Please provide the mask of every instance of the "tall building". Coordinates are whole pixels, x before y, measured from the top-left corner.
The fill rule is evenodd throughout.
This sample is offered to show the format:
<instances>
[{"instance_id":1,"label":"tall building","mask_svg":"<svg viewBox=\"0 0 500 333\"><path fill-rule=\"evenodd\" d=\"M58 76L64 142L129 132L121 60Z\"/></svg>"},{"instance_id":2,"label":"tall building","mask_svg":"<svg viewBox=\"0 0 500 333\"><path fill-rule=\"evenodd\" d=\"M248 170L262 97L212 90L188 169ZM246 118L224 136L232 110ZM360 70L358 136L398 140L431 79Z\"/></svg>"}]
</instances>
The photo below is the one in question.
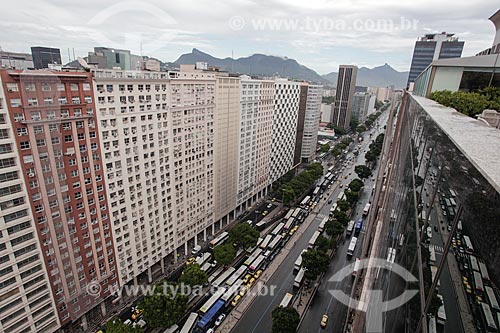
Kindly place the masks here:
<instances>
[{"instance_id":1,"label":"tall building","mask_svg":"<svg viewBox=\"0 0 500 333\"><path fill-rule=\"evenodd\" d=\"M62 65L61 58L60 49L55 48L43 47L31 47L32 57L35 69L41 69L48 68L50 64L57 64Z\"/></svg>"},{"instance_id":2,"label":"tall building","mask_svg":"<svg viewBox=\"0 0 500 333\"><path fill-rule=\"evenodd\" d=\"M426 69L430 65L432 61L439 59L457 58L461 57L464 44L464 42L459 40L454 34L444 32L440 34L427 34L419 39L415 44L410 70L408 80L407 87L410 87L410 84L414 82L418 75Z\"/></svg>"},{"instance_id":3,"label":"tall building","mask_svg":"<svg viewBox=\"0 0 500 333\"><path fill-rule=\"evenodd\" d=\"M365 121L368 114L371 113L374 107L376 96L366 92L358 92L354 94L353 103L353 109L351 118L355 118L360 124Z\"/></svg>"},{"instance_id":4,"label":"tall building","mask_svg":"<svg viewBox=\"0 0 500 333\"><path fill-rule=\"evenodd\" d=\"M87 286L91 283L100 285L99 301L110 295L111 288L118 286L112 235L104 182L103 159L100 152L100 143L96 118L91 73L81 72L17 71L0 70L10 121L10 131L15 134L15 148L20 157L12 159L18 166L19 177L23 177L27 186L23 192L30 208L19 212L11 218L24 220L31 211L32 217L20 227L19 236L25 240L38 239L46 269L40 264L32 265L29 272L20 275L42 275L37 272L47 271L60 322L63 325L82 316L97 305L95 297L87 294ZM24 243L26 250L38 247ZM36 227L36 235L28 231ZM36 263L36 255L32 258Z\"/></svg>"},{"instance_id":5,"label":"tall building","mask_svg":"<svg viewBox=\"0 0 500 333\"><path fill-rule=\"evenodd\" d=\"M301 82L300 87L299 101L297 119L296 125L295 140L294 150L293 165L297 165L301 163L302 147L302 143L304 136L304 124L307 104L308 84L305 82Z\"/></svg>"},{"instance_id":6,"label":"tall building","mask_svg":"<svg viewBox=\"0 0 500 333\"><path fill-rule=\"evenodd\" d=\"M11 69L16 69L25 70L34 68L33 59L32 54L21 53L9 52L0 50L0 68Z\"/></svg>"},{"instance_id":7,"label":"tall building","mask_svg":"<svg viewBox=\"0 0 500 333\"><path fill-rule=\"evenodd\" d=\"M275 79L275 98L272 131L272 137L273 149L271 150L270 167L270 183L272 183L291 170L294 164L294 157L298 117L300 93L300 83L289 81L285 79Z\"/></svg>"},{"instance_id":8,"label":"tall building","mask_svg":"<svg viewBox=\"0 0 500 333\"><path fill-rule=\"evenodd\" d=\"M135 63L133 64L132 58L130 50L125 50L112 48L102 47L95 47L93 53L89 53L88 62L98 64L98 68L105 68L112 69L118 67L124 70L136 69Z\"/></svg>"},{"instance_id":9,"label":"tall building","mask_svg":"<svg viewBox=\"0 0 500 333\"><path fill-rule=\"evenodd\" d=\"M500 10L499 10L493 14L489 19L494 25L496 31L492 46L493 47L487 48L489 49L484 50L477 54L478 56L481 55L497 54L500 53Z\"/></svg>"},{"instance_id":10,"label":"tall building","mask_svg":"<svg viewBox=\"0 0 500 333\"><path fill-rule=\"evenodd\" d=\"M304 122L303 136L301 148L301 160L305 162L309 162L315 159L315 156L317 141L319 126L321 115L321 109L322 91L323 87L319 85L308 85L306 101L305 119Z\"/></svg>"},{"instance_id":11,"label":"tall building","mask_svg":"<svg viewBox=\"0 0 500 333\"><path fill-rule=\"evenodd\" d=\"M321 119L320 119L322 123L330 123L332 119L332 109L333 105L332 104L328 104L322 103L321 106Z\"/></svg>"},{"instance_id":12,"label":"tall building","mask_svg":"<svg viewBox=\"0 0 500 333\"><path fill-rule=\"evenodd\" d=\"M332 123L336 126L341 128L348 129L350 124L350 120L352 111L352 106L355 89L358 67L356 66L344 65L340 65L337 82L336 96L332 112Z\"/></svg>"}]
</instances>

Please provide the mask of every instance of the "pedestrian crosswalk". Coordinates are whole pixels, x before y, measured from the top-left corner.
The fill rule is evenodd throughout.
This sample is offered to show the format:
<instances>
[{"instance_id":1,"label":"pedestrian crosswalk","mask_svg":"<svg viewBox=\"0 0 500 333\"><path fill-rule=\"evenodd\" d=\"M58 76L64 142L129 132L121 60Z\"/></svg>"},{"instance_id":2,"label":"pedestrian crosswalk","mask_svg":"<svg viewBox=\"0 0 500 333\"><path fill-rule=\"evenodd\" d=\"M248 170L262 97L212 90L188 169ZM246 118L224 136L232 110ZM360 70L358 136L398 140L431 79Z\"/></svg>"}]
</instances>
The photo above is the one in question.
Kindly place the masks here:
<instances>
[{"instance_id":1,"label":"pedestrian crosswalk","mask_svg":"<svg viewBox=\"0 0 500 333\"><path fill-rule=\"evenodd\" d=\"M317 215L317 219L321 220L325 218L326 216L327 218L327 215L320 213Z\"/></svg>"},{"instance_id":2,"label":"pedestrian crosswalk","mask_svg":"<svg viewBox=\"0 0 500 333\"><path fill-rule=\"evenodd\" d=\"M444 252L444 248L442 246L436 245L431 245L433 244L429 245L430 249L431 247L433 248L435 252L439 253L443 253Z\"/></svg>"}]
</instances>

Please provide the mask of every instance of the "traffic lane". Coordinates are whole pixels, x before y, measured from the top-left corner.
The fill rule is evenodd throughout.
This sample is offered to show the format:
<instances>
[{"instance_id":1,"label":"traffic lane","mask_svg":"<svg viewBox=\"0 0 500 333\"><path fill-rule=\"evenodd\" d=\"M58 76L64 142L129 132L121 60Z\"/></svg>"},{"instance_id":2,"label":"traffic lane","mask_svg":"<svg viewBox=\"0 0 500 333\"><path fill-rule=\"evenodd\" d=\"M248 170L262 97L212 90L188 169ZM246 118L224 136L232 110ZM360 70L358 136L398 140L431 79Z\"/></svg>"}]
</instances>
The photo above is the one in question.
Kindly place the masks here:
<instances>
[{"instance_id":1,"label":"traffic lane","mask_svg":"<svg viewBox=\"0 0 500 333\"><path fill-rule=\"evenodd\" d=\"M299 238L295 242L288 254L266 284L268 286L276 286L274 295L262 296L257 296L253 301L245 313L240 319L237 324L233 329L233 332L249 332L249 327L253 327L251 332L270 332L272 324L271 312L279 304L286 293L293 291L293 284L295 277L293 274L293 267L295 262L302 250L307 248L309 241L321 222L321 218L315 216L315 219Z\"/></svg>"}]
</instances>

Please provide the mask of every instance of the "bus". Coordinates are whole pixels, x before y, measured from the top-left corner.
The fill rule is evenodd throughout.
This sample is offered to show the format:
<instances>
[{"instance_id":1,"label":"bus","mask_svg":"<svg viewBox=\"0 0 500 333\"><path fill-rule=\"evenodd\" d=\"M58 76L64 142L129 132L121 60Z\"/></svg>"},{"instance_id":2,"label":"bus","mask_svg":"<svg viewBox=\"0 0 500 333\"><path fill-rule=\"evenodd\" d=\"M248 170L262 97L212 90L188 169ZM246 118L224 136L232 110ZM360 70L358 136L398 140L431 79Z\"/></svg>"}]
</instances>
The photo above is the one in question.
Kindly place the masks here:
<instances>
[{"instance_id":1,"label":"bus","mask_svg":"<svg viewBox=\"0 0 500 333\"><path fill-rule=\"evenodd\" d=\"M247 266L246 265L242 265L236 270L226 282L226 285L231 286L246 272L247 268Z\"/></svg>"},{"instance_id":2,"label":"bus","mask_svg":"<svg viewBox=\"0 0 500 333\"><path fill-rule=\"evenodd\" d=\"M293 212L291 217L295 218L293 219L298 219L299 217L300 212L301 214L302 209L299 207L297 207Z\"/></svg>"},{"instance_id":3,"label":"bus","mask_svg":"<svg viewBox=\"0 0 500 333\"><path fill-rule=\"evenodd\" d=\"M282 222L280 223L275 227L271 233L273 235L277 235L281 233L281 231L283 228L285 224L285 223Z\"/></svg>"},{"instance_id":4,"label":"bus","mask_svg":"<svg viewBox=\"0 0 500 333\"><path fill-rule=\"evenodd\" d=\"M294 209L290 209L290 211L289 209L286 215L285 214L284 220L288 220L291 216L292 218L292 215L294 211Z\"/></svg>"},{"instance_id":5,"label":"bus","mask_svg":"<svg viewBox=\"0 0 500 333\"><path fill-rule=\"evenodd\" d=\"M210 309L200 320L197 325L199 327L203 330L204 330L209 326L210 326L213 321L220 312L220 311L225 305L225 304L224 300L220 299L219 299Z\"/></svg>"},{"instance_id":6,"label":"bus","mask_svg":"<svg viewBox=\"0 0 500 333\"><path fill-rule=\"evenodd\" d=\"M200 313L205 314L221 297L227 290L226 288L219 288L203 305L199 310Z\"/></svg>"},{"instance_id":7,"label":"bus","mask_svg":"<svg viewBox=\"0 0 500 333\"><path fill-rule=\"evenodd\" d=\"M363 220L361 219L359 219L356 224L355 226L354 235L354 236L358 237L362 229L363 225Z\"/></svg>"},{"instance_id":8,"label":"bus","mask_svg":"<svg viewBox=\"0 0 500 333\"><path fill-rule=\"evenodd\" d=\"M244 265L248 266L262 253L262 249L258 248L260 249L257 249L245 260ZM271 235L267 235L269 236L274 237Z\"/></svg>"},{"instance_id":9,"label":"bus","mask_svg":"<svg viewBox=\"0 0 500 333\"><path fill-rule=\"evenodd\" d=\"M242 289L240 289L243 283L243 280L241 279L237 279L232 286L228 288L228 289L221 298L225 303L226 307L229 304L235 294L239 292Z\"/></svg>"},{"instance_id":10,"label":"bus","mask_svg":"<svg viewBox=\"0 0 500 333\"><path fill-rule=\"evenodd\" d=\"M353 270L352 275L354 277L356 276L359 270L359 268L361 261L359 258L356 258L356 259Z\"/></svg>"},{"instance_id":11,"label":"bus","mask_svg":"<svg viewBox=\"0 0 500 333\"><path fill-rule=\"evenodd\" d=\"M255 227L257 231L261 231L265 229L267 222L264 220L262 220L258 222L255 226Z\"/></svg>"},{"instance_id":12,"label":"bus","mask_svg":"<svg viewBox=\"0 0 500 333\"><path fill-rule=\"evenodd\" d=\"M269 244L268 246L268 250L272 251L276 250L278 246L281 242L282 240L282 236L280 235L276 235L273 239Z\"/></svg>"},{"instance_id":13,"label":"bus","mask_svg":"<svg viewBox=\"0 0 500 333\"><path fill-rule=\"evenodd\" d=\"M301 207L305 209L306 208L307 208L311 199L311 197L310 196L306 196L302 201L300 204Z\"/></svg>"},{"instance_id":14,"label":"bus","mask_svg":"<svg viewBox=\"0 0 500 333\"><path fill-rule=\"evenodd\" d=\"M433 245L430 245L429 248L430 257L429 260L431 265L434 265L436 261L436 256L435 249Z\"/></svg>"},{"instance_id":15,"label":"bus","mask_svg":"<svg viewBox=\"0 0 500 333\"><path fill-rule=\"evenodd\" d=\"M293 296L294 295L290 293L286 293L279 306L280 307L288 307L291 303Z\"/></svg>"},{"instance_id":16,"label":"bus","mask_svg":"<svg viewBox=\"0 0 500 333\"><path fill-rule=\"evenodd\" d=\"M322 233L324 230L325 226L329 219L328 217L324 217L318 228L318 232L319 231Z\"/></svg>"},{"instance_id":17,"label":"bus","mask_svg":"<svg viewBox=\"0 0 500 333\"><path fill-rule=\"evenodd\" d=\"M448 200L450 201L450 205L453 207L457 206L456 205L456 203L455 199L451 198Z\"/></svg>"},{"instance_id":18,"label":"bus","mask_svg":"<svg viewBox=\"0 0 500 333\"><path fill-rule=\"evenodd\" d=\"M345 194L343 190L342 192L340 192L337 198L337 201L344 200L345 200Z\"/></svg>"},{"instance_id":19,"label":"bus","mask_svg":"<svg viewBox=\"0 0 500 333\"><path fill-rule=\"evenodd\" d=\"M318 185L313 192L313 196L317 196L319 194L320 188Z\"/></svg>"},{"instance_id":20,"label":"bus","mask_svg":"<svg viewBox=\"0 0 500 333\"><path fill-rule=\"evenodd\" d=\"M315 231L308 244L308 248L311 249L314 247L317 239L320 235L320 232L319 231Z\"/></svg>"},{"instance_id":21,"label":"bus","mask_svg":"<svg viewBox=\"0 0 500 333\"><path fill-rule=\"evenodd\" d=\"M303 260L302 256L306 251L304 248L296 260L294 264L294 273L298 272L300 269L302 265L302 260Z\"/></svg>"},{"instance_id":22,"label":"bus","mask_svg":"<svg viewBox=\"0 0 500 333\"><path fill-rule=\"evenodd\" d=\"M497 311L500 311L500 307L494 291L491 287L487 286L485 286L485 290L489 303L491 307L492 308Z\"/></svg>"},{"instance_id":23,"label":"bus","mask_svg":"<svg viewBox=\"0 0 500 333\"><path fill-rule=\"evenodd\" d=\"M470 236L464 235L463 238L465 246L465 249L467 253L473 253L474 251L474 247L473 249L472 243L469 237Z\"/></svg>"},{"instance_id":24,"label":"bus","mask_svg":"<svg viewBox=\"0 0 500 333\"><path fill-rule=\"evenodd\" d=\"M204 263L200 268L203 271L208 272L212 266L213 265L209 262Z\"/></svg>"},{"instance_id":25,"label":"bus","mask_svg":"<svg viewBox=\"0 0 500 333\"><path fill-rule=\"evenodd\" d=\"M429 316L428 321L428 333L437 333L437 331L436 320L434 316Z\"/></svg>"},{"instance_id":26,"label":"bus","mask_svg":"<svg viewBox=\"0 0 500 333\"><path fill-rule=\"evenodd\" d=\"M194 312L192 312L189 316L187 320L184 325L180 331L180 333L191 333L192 331L195 327L197 323L198 318L198 314Z\"/></svg>"},{"instance_id":27,"label":"bus","mask_svg":"<svg viewBox=\"0 0 500 333\"><path fill-rule=\"evenodd\" d=\"M425 221L426 221L426 212L423 210L420 214L420 220Z\"/></svg>"},{"instance_id":28,"label":"bus","mask_svg":"<svg viewBox=\"0 0 500 333\"><path fill-rule=\"evenodd\" d=\"M472 270L475 271L479 272L479 267L478 262L476 257L472 255L469 256Z\"/></svg>"},{"instance_id":29,"label":"bus","mask_svg":"<svg viewBox=\"0 0 500 333\"><path fill-rule=\"evenodd\" d=\"M265 257L264 255L260 255L248 268L248 273L250 274L254 274L262 265L264 263Z\"/></svg>"},{"instance_id":30,"label":"bus","mask_svg":"<svg viewBox=\"0 0 500 333\"><path fill-rule=\"evenodd\" d=\"M220 267L213 273L208 277L208 283L210 283L210 284L221 274L224 269L224 267L222 266Z\"/></svg>"},{"instance_id":31,"label":"bus","mask_svg":"<svg viewBox=\"0 0 500 333\"><path fill-rule=\"evenodd\" d=\"M303 267L302 267L297 274L294 281L294 288L300 288L301 285L304 279L305 272L305 268Z\"/></svg>"},{"instance_id":32,"label":"bus","mask_svg":"<svg viewBox=\"0 0 500 333\"><path fill-rule=\"evenodd\" d=\"M222 233L214 239L210 241L209 245L212 250L217 246L222 244L222 243L228 239L229 235L229 233L228 232L224 232Z\"/></svg>"},{"instance_id":33,"label":"bus","mask_svg":"<svg viewBox=\"0 0 500 333\"><path fill-rule=\"evenodd\" d=\"M463 220L459 220L457 226L457 231L461 232L463 228L462 221Z\"/></svg>"},{"instance_id":34,"label":"bus","mask_svg":"<svg viewBox=\"0 0 500 333\"><path fill-rule=\"evenodd\" d=\"M352 238L349 245L347 252L347 258L350 259L351 259L354 253L355 248L357 243L357 237L352 237Z\"/></svg>"},{"instance_id":35,"label":"bus","mask_svg":"<svg viewBox=\"0 0 500 333\"><path fill-rule=\"evenodd\" d=\"M394 248L390 247L389 246L388 253L387 262L387 266L391 269L395 261L396 251Z\"/></svg>"},{"instance_id":36,"label":"bus","mask_svg":"<svg viewBox=\"0 0 500 333\"><path fill-rule=\"evenodd\" d=\"M330 218L331 216L332 218L333 214L337 208L337 203L335 202L330 209L329 214Z\"/></svg>"},{"instance_id":37,"label":"bus","mask_svg":"<svg viewBox=\"0 0 500 333\"><path fill-rule=\"evenodd\" d=\"M445 308L444 301L443 297L439 294L437 294L438 298L440 298L442 303L438 310L437 317L437 323L441 325L444 325L446 322L446 313Z\"/></svg>"},{"instance_id":38,"label":"bus","mask_svg":"<svg viewBox=\"0 0 500 333\"><path fill-rule=\"evenodd\" d=\"M328 168L328 172L331 173L332 173L335 167L336 166L332 166Z\"/></svg>"},{"instance_id":39,"label":"bus","mask_svg":"<svg viewBox=\"0 0 500 333\"><path fill-rule=\"evenodd\" d=\"M294 220L293 218L289 218L284 226L284 230L288 231L292 228L294 224Z\"/></svg>"},{"instance_id":40,"label":"bus","mask_svg":"<svg viewBox=\"0 0 500 333\"><path fill-rule=\"evenodd\" d=\"M400 234L399 237L399 242L398 244L399 248L402 248L404 243L405 238L404 234Z\"/></svg>"},{"instance_id":41,"label":"bus","mask_svg":"<svg viewBox=\"0 0 500 333\"><path fill-rule=\"evenodd\" d=\"M493 316L490 308L488 304L484 303L480 303L484 317L485 322L484 322L486 330L486 332L498 332L497 330L497 326L493 318Z\"/></svg>"},{"instance_id":42,"label":"bus","mask_svg":"<svg viewBox=\"0 0 500 333\"><path fill-rule=\"evenodd\" d=\"M180 328L179 327L177 324L175 324L166 329L163 333L179 333Z\"/></svg>"},{"instance_id":43,"label":"bus","mask_svg":"<svg viewBox=\"0 0 500 333\"><path fill-rule=\"evenodd\" d=\"M430 266L432 278L432 282L436 279L437 271L437 267L435 266ZM440 287L440 279L437 280L437 285L435 286Z\"/></svg>"},{"instance_id":44,"label":"bus","mask_svg":"<svg viewBox=\"0 0 500 333\"><path fill-rule=\"evenodd\" d=\"M351 237L355 224L355 221L354 220L350 220L348 224L346 230L346 235L347 237Z\"/></svg>"},{"instance_id":45,"label":"bus","mask_svg":"<svg viewBox=\"0 0 500 333\"><path fill-rule=\"evenodd\" d=\"M213 287L218 287L222 285L236 270L234 267L229 267L226 271L219 276L212 284Z\"/></svg>"},{"instance_id":46,"label":"bus","mask_svg":"<svg viewBox=\"0 0 500 333\"><path fill-rule=\"evenodd\" d=\"M198 257L197 257L195 262L199 265L201 266L199 267L203 266L203 264L211 259L212 255L212 254L208 252L205 252Z\"/></svg>"},{"instance_id":47,"label":"bus","mask_svg":"<svg viewBox=\"0 0 500 333\"><path fill-rule=\"evenodd\" d=\"M487 268L485 264L482 260L478 260L479 264L479 267L482 278L485 281L490 281L489 273L488 272Z\"/></svg>"},{"instance_id":48,"label":"bus","mask_svg":"<svg viewBox=\"0 0 500 333\"><path fill-rule=\"evenodd\" d=\"M368 215L371 205L370 203L367 203L364 208L363 211L363 216L364 216Z\"/></svg>"},{"instance_id":49,"label":"bus","mask_svg":"<svg viewBox=\"0 0 500 333\"><path fill-rule=\"evenodd\" d=\"M266 236L262 242L259 246L262 250L266 250L269 244L273 237L273 235L269 234L267 235Z\"/></svg>"},{"instance_id":50,"label":"bus","mask_svg":"<svg viewBox=\"0 0 500 333\"><path fill-rule=\"evenodd\" d=\"M476 291L481 293L484 292L484 287L483 282L481 276L479 272L473 271L473 275L474 283Z\"/></svg>"}]
</instances>

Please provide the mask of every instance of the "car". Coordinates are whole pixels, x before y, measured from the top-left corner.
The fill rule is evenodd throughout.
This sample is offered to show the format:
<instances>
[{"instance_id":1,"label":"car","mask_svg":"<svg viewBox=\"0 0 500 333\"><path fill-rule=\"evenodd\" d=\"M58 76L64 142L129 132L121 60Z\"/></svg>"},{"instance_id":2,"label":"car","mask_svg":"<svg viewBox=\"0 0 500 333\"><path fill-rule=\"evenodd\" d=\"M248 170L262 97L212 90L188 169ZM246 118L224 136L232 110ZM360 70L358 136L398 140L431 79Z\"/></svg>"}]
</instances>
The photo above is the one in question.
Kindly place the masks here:
<instances>
[{"instance_id":1,"label":"car","mask_svg":"<svg viewBox=\"0 0 500 333\"><path fill-rule=\"evenodd\" d=\"M265 216L268 214L268 211L266 210L262 212L262 215Z\"/></svg>"},{"instance_id":2,"label":"car","mask_svg":"<svg viewBox=\"0 0 500 333\"><path fill-rule=\"evenodd\" d=\"M328 199L328 204L331 204L332 203L332 199L330 199L329 201Z\"/></svg>"},{"instance_id":3,"label":"car","mask_svg":"<svg viewBox=\"0 0 500 333\"><path fill-rule=\"evenodd\" d=\"M215 260L210 264L212 268L217 266L217 260Z\"/></svg>"},{"instance_id":4,"label":"car","mask_svg":"<svg viewBox=\"0 0 500 333\"><path fill-rule=\"evenodd\" d=\"M451 225L448 225L447 230L450 231L451 231L452 227Z\"/></svg>"},{"instance_id":5,"label":"car","mask_svg":"<svg viewBox=\"0 0 500 333\"><path fill-rule=\"evenodd\" d=\"M468 270L469 268L469 264L466 262L465 261L463 265L465 270Z\"/></svg>"},{"instance_id":6,"label":"car","mask_svg":"<svg viewBox=\"0 0 500 333\"><path fill-rule=\"evenodd\" d=\"M340 188L344 187L343 186L342 182L340 185Z\"/></svg>"},{"instance_id":7,"label":"car","mask_svg":"<svg viewBox=\"0 0 500 333\"><path fill-rule=\"evenodd\" d=\"M247 286L249 288L251 288L255 282L257 280L253 277L248 281Z\"/></svg>"},{"instance_id":8,"label":"car","mask_svg":"<svg viewBox=\"0 0 500 333\"><path fill-rule=\"evenodd\" d=\"M231 304L233 307L237 305L237 304L241 298L243 296L237 295L236 295L232 301Z\"/></svg>"},{"instance_id":9,"label":"car","mask_svg":"<svg viewBox=\"0 0 500 333\"><path fill-rule=\"evenodd\" d=\"M267 207L269 210L272 206L272 204L268 204Z\"/></svg>"},{"instance_id":10,"label":"car","mask_svg":"<svg viewBox=\"0 0 500 333\"><path fill-rule=\"evenodd\" d=\"M215 332L214 328L210 328L205 332L208 333L214 333Z\"/></svg>"},{"instance_id":11,"label":"car","mask_svg":"<svg viewBox=\"0 0 500 333\"><path fill-rule=\"evenodd\" d=\"M244 284L248 283L249 279L253 276L250 274L246 274L244 278L243 277L243 282Z\"/></svg>"},{"instance_id":12,"label":"car","mask_svg":"<svg viewBox=\"0 0 500 333\"><path fill-rule=\"evenodd\" d=\"M258 270L254 275L253 277L256 279L258 279L261 275L263 271L262 270Z\"/></svg>"},{"instance_id":13,"label":"car","mask_svg":"<svg viewBox=\"0 0 500 333\"><path fill-rule=\"evenodd\" d=\"M295 230L293 229L291 229L288 234L290 236L292 236L295 232ZM282 238L284 238L283 236Z\"/></svg>"},{"instance_id":14,"label":"car","mask_svg":"<svg viewBox=\"0 0 500 333\"><path fill-rule=\"evenodd\" d=\"M196 259L193 257L191 257L187 260L186 265L189 265L195 262Z\"/></svg>"},{"instance_id":15,"label":"car","mask_svg":"<svg viewBox=\"0 0 500 333\"><path fill-rule=\"evenodd\" d=\"M465 253L465 249L461 246L458 247L459 253L464 254Z\"/></svg>"},{"instance_id":16,"label":"car","mask_svg":"<svg viewBox=\"0 0 500 333\"><path fill-rule=\"evenodd\" d=\"M322 328L326 328L328 321L328 316L325 314L324 316L323 314L320 325Z\"/></svg>"},{"instance_id":17,"label":"car","mask_svg":"<svg viewBox=\"0 0 500 333\"><path fill-rule=\"evenodd\" d=\"M438 227L436 224L434 227L434 231L437 232L438 232Z\"/></svg>"},{"instance_id":18,"label":"car","mask_svg":"<svg viewBox=\"0 0 500 333\"><path fill-rule=\"evenodd\" d=\"M239 293L240 296L242 297L246 294L248 287L245 285L244 284L241 288L240 292Z\"/></svg>"},{"instance_id":19,"label":"car","mask_svg":"<svg viewBox=\"0 0 500 333\"><path fill-rule=\"evenodd\" d=\"M221 314L217 319L215 322L215 326L220 326L222 322L223 322L226 317L226 315L225 314Z\"/></svg>"},{"instance_id":20,"label":"car","mask_svg":"<svg viewBox=\"0 0 500 333\"><path fill-rule=\"evenodd\" d=\"M199 252L201 251L201 247L202 246L198 245L194 247L191 252L192 252L193 255L195 255Z\"/></svg>"},{"instance_id":21,"label":"car","mask_svg":"<svg viewBox=\"0 0 500 333\"><path fill-rule=\"evenodd\" d=\"M426 204L427 209L428 208L430 207L430 203L428 201Z\"/></svg>"},{"instance_id":22,"label":"car","mask_svg":"<svg viewBox=\"0 0 500 333\"><path fill-rule=\"evenodd\" d=\"M271 200L273 202L277 201L275 200L277 199L273 197Z\"/></svg>"}]
</instances>

